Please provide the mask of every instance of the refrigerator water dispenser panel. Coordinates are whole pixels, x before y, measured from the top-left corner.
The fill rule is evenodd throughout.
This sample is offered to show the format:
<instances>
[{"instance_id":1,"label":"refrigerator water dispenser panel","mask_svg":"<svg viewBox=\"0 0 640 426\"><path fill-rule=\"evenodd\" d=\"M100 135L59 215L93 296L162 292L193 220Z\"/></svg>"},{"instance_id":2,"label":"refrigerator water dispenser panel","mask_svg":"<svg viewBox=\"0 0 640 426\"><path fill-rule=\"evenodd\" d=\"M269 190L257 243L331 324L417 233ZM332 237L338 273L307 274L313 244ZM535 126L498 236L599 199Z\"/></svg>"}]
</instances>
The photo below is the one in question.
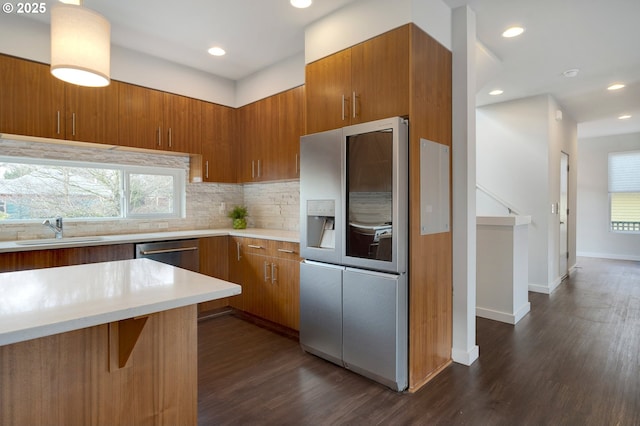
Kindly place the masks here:
<instances>
[{"instance_id":1,"label":"refrigerator water dispenser panel","mask_svg":"<svg viewBox=\"0 0 640 426\"><path fill-rule=\"evenodd\" d=\"M335 200L307 200L307 220L306 227L307 237L306 239L308 247L327 249L335 249Z\"/></svg>"}]
</instances>

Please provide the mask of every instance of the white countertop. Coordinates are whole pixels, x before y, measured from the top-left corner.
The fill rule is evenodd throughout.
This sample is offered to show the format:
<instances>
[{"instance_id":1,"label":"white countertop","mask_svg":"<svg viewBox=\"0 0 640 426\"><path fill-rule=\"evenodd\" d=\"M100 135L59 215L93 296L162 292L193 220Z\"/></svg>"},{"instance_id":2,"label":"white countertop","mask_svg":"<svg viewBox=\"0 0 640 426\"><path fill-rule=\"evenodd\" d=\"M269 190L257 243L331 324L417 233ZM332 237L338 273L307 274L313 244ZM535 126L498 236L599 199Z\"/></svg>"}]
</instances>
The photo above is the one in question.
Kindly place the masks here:
<instances>
[{"instance_id":1,"label":"white countertop","mask_svg":"<svg viewBox=\"0 0 640 426\"><path fill-rule=\"evenodd\" d=\"M232 283L147 259L128 260L4 273L0 274L0 346L167 310L240 294L241 286Z\"/></svg>"},{"instance_id":2,"label":"white countertop","mask_svg":"<svg viewBox=\"0 0 640 426\"><path fill-rule=\"evenodd\" d=\"M292 242L299 242L299 232L256 228L249 228L244 230L226 229L188 230L184 231L162 232L131 234L73 237L67 237L57 240L56 239L13 241L0 242L0 253L49 249L119 244L171 240L190 238L200 238L229 235L236 236L267 239ZM27 242L36 244L23 244Z\"/></svg>"}]
</instances>

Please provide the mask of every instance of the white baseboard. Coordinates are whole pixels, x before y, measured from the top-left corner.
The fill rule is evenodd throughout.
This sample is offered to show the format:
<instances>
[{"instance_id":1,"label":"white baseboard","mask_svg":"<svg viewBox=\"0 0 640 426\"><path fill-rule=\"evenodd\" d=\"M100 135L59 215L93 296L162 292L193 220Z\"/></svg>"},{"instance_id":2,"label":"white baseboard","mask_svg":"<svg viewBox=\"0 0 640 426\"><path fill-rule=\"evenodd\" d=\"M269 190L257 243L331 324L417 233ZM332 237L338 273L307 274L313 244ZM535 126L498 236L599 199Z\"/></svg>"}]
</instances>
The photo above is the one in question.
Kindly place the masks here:
<instances>
[{"instance_id":1,"label":"white baseboard","mask_svg":"<svg viewBox=\"0 0 640 426\"><path fill-rule=\"evenodd\" d=\"M526 303L513 313L497 311L480 307L476 307L476 316L483 318L502 322L514 325L524 317L530 310L530 303L526 301Z\"/></svg>"},{"instance_id":2,"label":"white baseboard","mask_svg":"<svg viewBox=\"0 0 640 426\"><path fill-rule=\"evenodd\" d=\"M533 292L546 294L550 294L551 292L550 288L548 285L536 284L529 283L528 286L528 291Z\"/></svg>"},{"instance_id":3,"label":"white baseboard","mask_svg":"<svg viewBox=\"0 0 640 426\"><path fill-rule=\"evenodd\" d=\"M578 258L579 257L599 258L615 260L621 260L640 261L640 256L634 255L613 254L609 253L601 253L583 252L579 252L576 254Z\"/></svg>"},{"instance_id":4,"label":"white baseboard","mask_svg":"<svg viewBox=\"0 0 640 426\"><path fill-rule=\"evenodd\" d=\"M476 345L467 351L452 348L452 359L454 362L468 366L472 365L479 357L479 347Z\"/></svg>"},{"instance_id":5,"label":"white baseboard","mask_svg":"<svg viewBox=\"0 0 640 426\"><path fill-rule=\"evenodd\" d=\"M536 284L528 283L528 291L533 292L547 294L551 294L560 285L562 281L562 277L557 277L554 281L546 285L540 284Z\"/></svg>"}]
</instances>

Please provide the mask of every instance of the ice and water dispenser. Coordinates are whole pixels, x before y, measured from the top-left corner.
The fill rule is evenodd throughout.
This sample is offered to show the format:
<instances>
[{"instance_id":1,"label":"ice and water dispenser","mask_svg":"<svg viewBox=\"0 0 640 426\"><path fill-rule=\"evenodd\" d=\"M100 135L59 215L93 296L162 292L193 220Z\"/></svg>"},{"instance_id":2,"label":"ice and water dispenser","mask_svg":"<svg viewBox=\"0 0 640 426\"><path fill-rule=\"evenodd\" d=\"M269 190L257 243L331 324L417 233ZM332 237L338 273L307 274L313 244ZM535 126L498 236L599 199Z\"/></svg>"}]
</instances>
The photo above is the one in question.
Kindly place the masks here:
<instances>
[{"instance_id":1,"label":"ice and water dispenser","mask_svg":"<svg viewBox=\"0 0 640 426\"><path fill-rule=\"evenodd\" d=\"M331 249L335 249L336 245L335 224L335 200L307 200L307 225L306 229L307 233L307 246L312 248Z\"/></svg>"}]
</instances>

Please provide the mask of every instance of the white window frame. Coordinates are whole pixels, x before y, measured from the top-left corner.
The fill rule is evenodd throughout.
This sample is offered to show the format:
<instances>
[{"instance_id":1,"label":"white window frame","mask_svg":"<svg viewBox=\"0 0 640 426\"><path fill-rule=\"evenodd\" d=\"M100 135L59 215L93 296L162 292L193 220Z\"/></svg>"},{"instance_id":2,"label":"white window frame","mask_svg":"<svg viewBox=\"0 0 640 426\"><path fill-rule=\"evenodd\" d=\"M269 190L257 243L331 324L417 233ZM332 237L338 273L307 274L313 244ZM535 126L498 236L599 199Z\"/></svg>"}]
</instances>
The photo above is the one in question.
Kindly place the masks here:
<instances>
[{"instance_id":1,"label":"white window frame","mask_svg":"<svg viewBox=\"0 0 640 426\"><path fill-rule=\"evenodd\" d=\"M55 166L83 168L104 169L117 170L121 175L121 216L97 218L93 217L83 218L71 218L72 221L108 221L128 219L174 219L186 217L186 170L178 168L130 165L109 163L103 163L53 159L21 157L0 156L0 163L17 163L21 164ZM145 174L167 176L172 176L174 180L173 193L173 212L169 214L165 213L149 214L135 214L130 212L129 187L129 177L133 174ZM3 222L12 224L36 222L40 219L18 219Z\"/></svg>"},{"instance_id":2,"label":"white window frame","mask_svg":"<svg viewBox=\"0 0 640 426\"><path fill-rule=\"evenodd\" d=\"M638 234L640 232L635 230L621 230L613 229L612 206L612 193L640 193L640 175L636 175L640 169L640 150L629 150L631 151L609 152L608 155L607 167L608 179L608 226L609 232L615 233ZM632 156L632 164L625 167L622 174L612 166L612 157Z\"/></svg>"}]
</instances>

